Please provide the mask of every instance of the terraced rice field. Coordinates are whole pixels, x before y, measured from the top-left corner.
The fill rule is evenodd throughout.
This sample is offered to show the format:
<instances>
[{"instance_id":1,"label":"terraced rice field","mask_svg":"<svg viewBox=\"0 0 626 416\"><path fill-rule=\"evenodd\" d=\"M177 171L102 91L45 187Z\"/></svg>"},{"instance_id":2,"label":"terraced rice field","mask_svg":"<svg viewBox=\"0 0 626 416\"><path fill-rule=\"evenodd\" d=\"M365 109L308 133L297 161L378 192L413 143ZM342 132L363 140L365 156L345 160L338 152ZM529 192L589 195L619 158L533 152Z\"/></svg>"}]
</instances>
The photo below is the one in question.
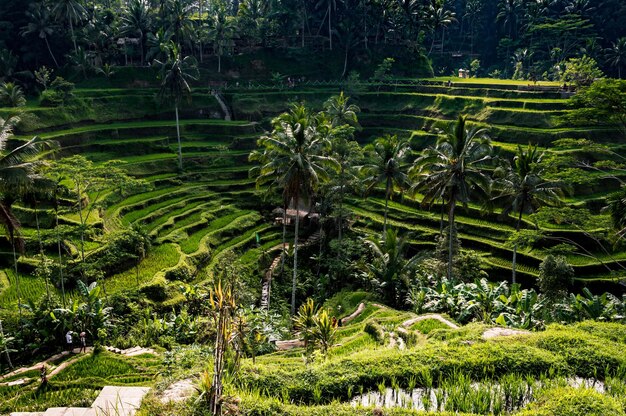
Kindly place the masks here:
<instances>
[{"instance_id":1,"label":"terraced rice field","mask_svg":"<svg viewBox=\"0 0 626 416\"><path fill-rule=\"evenodd\" d=\"M105 279L108 294L133 286L143 287L170 275L172 271L185 265L194 269L192 278L201 279L211 275L207 272L232 249L245 265L255 269L266 251L281 242L281 228L272 225L271 204L264 202L254 189L254 180L249 178L248 154L268 124L268 119L284 110L289 101L303 100L316 108L341 89L341 84L276 91L267 88L228 90L224 95L238 121L229 122L206 118L206 109L216 106L207 96L195 97L189 116L181 121L184 173L177 171L175 123L156 111L149 119L93 123L89 118L67 126L49 122L49 126L18 132L17 139L26 139L34 134L60 142L60 156L81 154L98 163L113 159L121 160L130 174L147 181L151 187L95 213L89 224L111 232L135 223L141 225L156 242L139 267L115 273ZM473 121L489 126L497 152L510 155L519 143L534 142L547 149L556 138L583 137L609 143L614 133L601 127L571 128L560 123L559 116L568 111L566 101L556 89L530 90L513 85L456 84L450 89L434 81L428 83L363 87L352 95L362 111L359 117L362 127L357 138L364 145L383 132L409 136L416 151L436 141L436 129L444 127L462 113L467 113ZM459 234L464 248L475 250L483 259L492 279L509 278L512 250L507 241L514 231L513 220L500 218L496 212L483 216L479 215L480 207L471 205L458 213ZM419 206L419 201L405 196L390 202L389 224L410 233L414 248L432 248L440 229L440 214L438 206L428 211ZM354 197L347 203L356 218L353 227L366 233L379 232L382 228L384 201L378 190L366 199ZM606 267L596 259L576 254L568 254L579 279L607 278ZM79 90L78 94L97 102L136 97L140 101L155 91L148 89L130 90ZM30 300L46 294L46 285L41 279L25 276L33 271L24 266L32 252L20 259L21 295ZM520 277L525 284L531 285L538 272L538 265L547 252L522 250L518 255ZM16 290L13 270L7 268L0 279L0 303L15 305ZM605 191L570 195L565 204L580 206L592 201L600 207L610 186ZM36 231L28 207L19 207L27 241L36 239ZM567 226L556 226L545 233L557 235L568 233L571 239L585 239L583 231ZM78 215L66 206L60 212L60 223L75 223ZM607 256L597 251L603 263L610 265L626 258L626 253ZM88 255L102 246L102 240L96 234L87 240ZM42 208L43 228L52 229L50 207ZM46 120L44 116L29 126L39 126ZM533 227L532 222L526 220L523 227ZM11 250L4 246L5 259Z\"/></svg>"}]
</instances>

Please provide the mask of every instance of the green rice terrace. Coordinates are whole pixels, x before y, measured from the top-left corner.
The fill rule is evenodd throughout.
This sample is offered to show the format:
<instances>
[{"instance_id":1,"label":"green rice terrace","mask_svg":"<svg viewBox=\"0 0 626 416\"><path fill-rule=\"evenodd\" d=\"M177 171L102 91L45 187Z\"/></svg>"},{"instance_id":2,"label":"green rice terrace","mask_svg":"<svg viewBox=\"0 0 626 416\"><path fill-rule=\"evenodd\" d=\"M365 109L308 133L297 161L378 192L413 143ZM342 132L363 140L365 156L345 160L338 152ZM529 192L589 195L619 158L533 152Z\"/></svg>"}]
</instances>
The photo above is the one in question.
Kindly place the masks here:
<instances>
[{"instance_id":1,"label":"green rice terrace","mask_svg":"<svg viewBox=\"0 0 626 416\"><path fill-rule=\"evenodd\" d=\"M0 3L0 416L398 416L403 415L626 416L626 80L626 7L621 0L496 1L232 0L6 0Z\"/></svg>"},{"instance_id":2,"label":"green rice terrace","mask_svg":"<svg viewBox=\"0 0 626 416\"><path fill-rule=\"evenodd\" d=\"M26 364L62 347L66 330L86 327L97 351L104 345L157 347L156 351L133 358L105 351L79 356L41 387L38 368L2 378L2 412L43 410L54 407L87 406L106 385L153 387L139 413L174 414L205 402L193 386L211 390L215 309L207 302L218 279L230 282L242 305L253 305L230 318L248 324L232 357L240 370L228 375L225 393L246 414L367 414L377 408L385 414L408 414L423 411L507 414L521 411L539 415L545 409L590 401L612 412L622 412L625 391L624 328L618 323L547 324L585 319L620 320L623 315L623 264L626 252L610 239L611 215L604 207L625 176L620 167L622 142L611 126L570 127L565 120L572 107L555 86L528 89L515 85L463 83L443 87L439 81L417 79L355 86L331 82L313 82L290 88L260 84L223 89L219 100L197 87L180 116L182 171L179 166L176 121L151 99L158 89L74 89L75 107L2 109L3 117L20 116L9 145L14 148L36 136L46 144L40 191L25 194L11 204L24 249L14 255L10 237L5 240L0 296L4 332L24 334L21 353L13 336L8 357ZM260 180L256 170L265 135L278 133L275 115L324 110L332 117L333 106L344 105L344 117L351 103L358 104L358 111L337 138L355 137L349 151L336 150L344 173L318 185L316 203L309 202L299 224L300 260L295 300L299 305L309 296L329 296L341 289L365 287L367 292L339 292L323 309L301 307L297 319L344 318L324 350L312 349L315 330L295 321L306 343L290 341L284 327L289 311L293 249L291 242L281 271L282 236L294 241L294 196L284 212L276 179ZM411 184L421 156L451 126L458 126L457 114L466 114L469 127L488 129L494 159L511 159L533 142L547 163L545 183L566 182L559 202L515 215L498 203L495 184L491 204L473 198L459 205L454 218L455 262L451 281L446 278L449 209L431 191ZM406 170L406 183L396 182L387 190L383 181L367 179L381 143L406 147L397 168ZM547 255L567 265L571 300L550 298L568 293L542 280ZM509 287L515 249L517 285ZM492 162L487 175L497 178L501 169ZM353 87L349 103L339 92ZM116 112L144 99L144 106ZM333 186L346 192L340 204ZM606 169L593 165L594 161L610 161ZM545 316L547 304L554 309L552 319ZM47 364L51 372L64 361ZM223 121L225 110L236 120Z\"/></svg>"}]
</instances>

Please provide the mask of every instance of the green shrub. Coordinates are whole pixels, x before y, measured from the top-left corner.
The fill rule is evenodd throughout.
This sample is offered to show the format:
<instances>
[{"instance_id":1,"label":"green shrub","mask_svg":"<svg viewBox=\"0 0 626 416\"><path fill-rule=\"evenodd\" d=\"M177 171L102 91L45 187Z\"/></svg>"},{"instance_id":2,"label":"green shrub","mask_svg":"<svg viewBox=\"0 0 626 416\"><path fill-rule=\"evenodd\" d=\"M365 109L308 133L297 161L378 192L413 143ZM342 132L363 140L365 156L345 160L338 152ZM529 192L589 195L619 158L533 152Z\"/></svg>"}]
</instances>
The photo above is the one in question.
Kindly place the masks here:
<instances>
[{"instance_id":1,"label":"green shrub","mask_svg":"<svg viewBox=\"0 0 626 416\"><path fill-rule=\"evenodd\" d=\"M364 328L364 332L370 335L377 343L382 344L385 342L386 337L385 332L381 325L373 321L369 321L371 322L367 322Z\"/></svg>"},{"instance_id":2,"label":"green shrub","mask_svg":"<svg viewBox=\"0 0 626 416\"><path fill-rule=\"evenodd\" d=\"M536 402L528 406L528 409L520 413L519 416L625 416L623 405L614 398L602 394L593 389L564 387L548 390L542 393Z\"/></svg>"},{"instance_id":3,"label":"green shrub","mask_svg":"<svg viewBox=\"0 0 626 416\"><path fill-rule=\"evenodd\" d=\"M74 84L62 78L57 76L50 85L50 88L44 91L41 96L40 105L46 107L54 107L65 104L69 98L73 97Z\"/></svg>"},{"instance_id":4,"label":"green shrub","mask_svg":"<svg viewBox=\"0 0 626 416\"><path fill-rule=\"evenodd\" d=\"M167 283L164 277L160 275L158 275L149 283L141 288L141 292L147 297L151 300L156 301L164 301L167 297Z\"/></svg>"},{"instance_id":5,"label":"green shrub","mask_svg":"<svg viewBox=\"0 0 626 416\"><path fill-rule=\"evenodd\" d=\"M573 282L574 272L572 267L564 256L558 256L548 255L540 265L540 271L538 280L538 284L541 292L551 299L555 299L566 295Z\"/></svg>"},{"instance_id":6,"label":"green shrub","mask_svg":"<svg viewBox=\"0 0 626 416\"><path fill-rule=\"evenodd\" d=\"M165 274L165 278L170 281L180 281L187 282L193 279L194 275L193 271L185 262L184 264L177 266L172 269L168 270Z\"/></svg>"}]
</instances>

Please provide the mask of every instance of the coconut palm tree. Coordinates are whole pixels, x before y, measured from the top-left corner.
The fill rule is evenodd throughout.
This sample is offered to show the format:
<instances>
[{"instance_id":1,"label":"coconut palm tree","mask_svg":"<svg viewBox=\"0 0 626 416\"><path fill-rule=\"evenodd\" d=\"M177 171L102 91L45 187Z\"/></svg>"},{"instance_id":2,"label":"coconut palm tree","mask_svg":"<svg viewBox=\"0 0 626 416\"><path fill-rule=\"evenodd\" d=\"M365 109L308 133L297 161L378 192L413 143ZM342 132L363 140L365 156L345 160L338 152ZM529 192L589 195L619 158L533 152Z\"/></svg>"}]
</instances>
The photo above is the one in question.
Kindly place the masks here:
<instances>
[{"instance_id":1,"label":"coconut palm tree","mask_svg":"<svg viewBox=\"0 0 626 416\"><path fill-rule=\"evenodd\" d=\"M167 12L168 26L167 30L172 33L174 39L181 50L183 45L187 44L191 46L191 42L195 34L195 24L192 18L194 9L193 5L186 1L182 0L173 0L168 3Z\"/></svg>"},{"instance_id":2,"label":"coconut palm tree","mask_svg":"<svg viewBox=\"0 0 626 416\"><path fill-rule=\"evenodd\" d=\"M498 6L499 11L496 18L496 22L501 22L502 26L508 37L512 39L516 38L518 29L518 21L522 3L520 0L501 0Z\"/></svg>"},{"instance_id":3,"label":"coconut palm tree","mask_svg":"<svg viewBox=\"0 0 626 416\"><path fill-rule=\"evenodd\" d=\"M78 54L78 49L76 41L76 37L74 31L74 24L81 22L86 14L86 10L83 6L80 0L57 0L54 5L52 11L56 18L67 21L70 27L70 32L74 48L75 54Z\"/></svg>"},{"instance_id":4,"label":"coconut palm tree","mask_svg":"<svg viewBox=\"0 0 626 416\"><path fill-rule=\"evenodd\" d=\"M438 200L447 201L448 205L449 245L447 278L452 278L455 209L457 204L462 203L465 207L473 197L481 198L487 201L490 185L490 179L483 168L491 160L492 148L485 128L467 128L465 117L459 116L458 121L450 127L446 134L440 136L435 146L428 147L416 161L411 169L410 175L414 183L411 191L423 193L422 205L431 206Z\"/></svg>"},{"instance_id":5,"label":"coconut palm tree","mask_svg":"<svg viewBox=\"0 0 626 416\"><path fill-rule=\"evenodd\" d=\"M336 178L335 186L331 186L331 193L337 197L338 205L337 216L338 214L338 240L342 241L343 221L343 202L346 191L357 181L356 174L356 167L363 155L362 150L357 142L353 141L354 135L354 130L359 127L357 114L360 110L355 104L349 104L349 97L346 97L342 91L339 95L331 97L324 105L324 115L331 121L328 123L328 135L331 142L333 156L339 164L340 168Z\"/></svg>"},{"instance_id":6,"label":"coconut palm tree","mask_svg":"<svg viewBox=\"0 0 626 416\"><path fill-rule=\"evenodd\" d=\"M275 184L283 190L283 200L286 204L291 200L295 209L295 232L293 250L294 259L291 304L291 314L295 314L295 298L297 278L297 263L300 211L299 207L301 202L310 200L322 181L326 180L330 169L338 170L339 166L335 159L325 154L330 145L327 139L319 134L316 123L316 119L303 104L293 104L289 112L282 114L273 120L273 129L272 133L259 139L258 144L263 149L262 164L256 171L257 177L257 184Z\"/></svg>"},{"instance_id":7,"label":"coconut palm tree","mask_svg":"<svg viewBox=\"0 0 626 416\"><path fill-rule=\"evenodd\" d=\"M151 23L151 17L149 11L149 4L144 0L131 0L127 5L123 12L121 19L121 34L128 35L137 36L139 39L141 58L141 63L143 66L144 60L144 45L147 33L150 31Z\"/></svg>"},{"instance_id":8,"label":"coconut palm tree","mask_svg":"<svg viewBox=\"0 0 626 416\"><path fill-rule=\"evenodd\" d=\"M167 62L161 62L155 59L156 64L161 66L160 76L161 80L161 86L158 95L161 103L170 102L174 104L175 112L178 147L178 164L181 171L183 167L182 160L182 148L180 135L179 114L179 108L184 100L190 101L191 97L191 89L190 82L197 79L198 74L197 63L195 59L191 56L182 57L181 53L178 46L170 41L168 50L169 56Z\"/></svg>"},{"instance_id":9,"label":"coconut palm tree","mask_svg":"<svg viewBox=\"0 0 626 416\"><path fill-rule=\"evenodd\" d=\"M53 53L48 40L48 37L52 35L57 28L53 21L47 8L42 3L35 3L31 8L31 10L26 11L26 15L29 21L27 25L22 28L22 36L36 35L41 39L43 39L50 55L57 69L59 66L55 56Z\"/></svg>"},{"instance_id":10,"label":"coconut palm tree","mask_svg":"<svg viewBox=\"0 0 626 416\"><path fill-rule=\"evenodd\" d=\"M404 298L411 286L410 277L410 271L420 257L415 256L408 260L405 256L408 247L408 243L406 239L399 236L396 229L390 228L386 231L386 235L381 239L372 236L363 240L366 245L370 248L374 260L363 264L363 269L371 281L381 290L386 301L389 305L400 306L404 303Z\"/></svg>"},{"instance_id":11,"label":"coconut palm tree","mask_svg":"<svg viewBox=\"0 0 626 416\"><path fill-rule=\"evenodd\" d=\"M5 83L3 82L0 86L0 104L10 107L20 107L26 105L26 99L22 88L18 85L12 82Z\"/></svg>"},{"instance_id":12,"label":"coconut palm tree","mask_svg":"<svg viewBox=\"0 0 626 416\"><path fill-rule=\"evenodd\" d=\"M435 42L437 32L440 28L442 32L441 43L441 52L443 53L445 37L445 30L451 23L456 22L455 13L446 9L443 1L439 0L433 0L429 6L427 12L428 20L429 20L433 38L430 46L429 54L431 53Z\"/></svg>"},{"instance_id":13,"label":"coconut palm tree","mask_svg":"<svg viewBox=\"0 0 626 416\"><path fill-rule=\"evenodd\" d=\"M329 44L329 48L332 52L333 47L332 36L333 32L332 25L332 11L337 9L337 0L319 0L315 8L326 8L326 16L328 20L328 30Z\"/></svg>"},{"instance_id":14,"label":"coconut palm tree","mask_svg":"<svg viewBox=\"0 0 626 416\"><path fill-rule=\"evenodd\" d=\"M160 27L155 33L149 32L146 37L147 39L147 49L146 60L156 60L160 61L167 60L169 53L170 44L172 36L170 32L167 31Z\"/></svg>"},{"instance_id":15,"label":"coconut palm tree","mask_svg":"<svg viewBox=\"0 0 626 416\"><path fill-rule=\"evenodd\" d=\"M407 174L408 166L406 162L411 150L409 141L403 138L399 138L395 135L386 135L375 140L374 143L365 147L366 157L367 162L358 169L365 179L368 193L380 184L384 184L385 188L385 204L383 230L383 238L386 236L388 211L388 203L394 192L403 190L407 184Z\"/></svg>"},{"instance_id":16,"label":"coconut palm tree","mask_svg":"<svg viewBox=\"0 0 626 416\"><path fill-rule=\"evenodd\" d=\"M20 225L11 208L13 202L19 197L27 192L38 175L37 171L42 162L36 158L43 149L43 142L36 137L11 150L7 149L7 143L12 136L14 126L19 122L19 118L14 117L7 119L0 118L0 226L3 227L12 245L13 249L17 295L18 295L18 308L21 317L22 308L21 293L19 286L19 276L17 272L16 251L23 251L23 241L19 235Z\"/></svg>"},{"instance_id":17,"label":"coconut palm tree","mask_svg":"<svg viewBox=\"0 0 626 416\"><path fill-rule=\"evenodd\" d=\"M233 36L236 30L235 21L229 17L223 9L218 9L209 19L209 24L208 37L213 43L214 51L218 58L218 73L221 72L221 58L228 43Z\"/></svg>"},{"instance_id":18,"label":"coconut palm tree","mask_svg":"<svg viewBox=\"0 0 626 416\"><path fill-rule=\"evenodd\" d=\"M360 113L360 108L356 105L349 103L350 99L342 90L339 95L331 96L324 104L324 110L330 119L332 126L337 127L343 125L348 125L359 128L357 113Z\"/></svg>"},{"instance_id":19,"label":"coconut palm tree","mask_svg":"<svg viewBox=\"0 0 626 416\"><path fill-rule=\"evenodd\" d=\"M559 205L562 193L563 183L555 181L548 181L543 178L545 171L545 166L540 163L544 154L538 152L537 147L529 145L525 151L519 144L516 156L513 160L513 164L506 162L496 170L495 175L497 179L495 183L498 193L494 199L494 203L505 206L501 214L506 215L517 212L516 232L519 232L524 213L531 214L540 207L547 205ZM518 243L514 242L512 265L512 282L516 284L516 262Z\"/></svg>"},{"instance_id":20,"label":"coconut palm tree","mask_svg":"<svg viewBox=\"0 0 626 416\"><path fill-rule=\"evenodd\" d=\"M621 78L621 69L626 63L626 37L622 37L617 40L611 47L606 50L606 54L610 65L616 67L618 71L618 78L622 79Z\"/></svg>"}]
</instances>

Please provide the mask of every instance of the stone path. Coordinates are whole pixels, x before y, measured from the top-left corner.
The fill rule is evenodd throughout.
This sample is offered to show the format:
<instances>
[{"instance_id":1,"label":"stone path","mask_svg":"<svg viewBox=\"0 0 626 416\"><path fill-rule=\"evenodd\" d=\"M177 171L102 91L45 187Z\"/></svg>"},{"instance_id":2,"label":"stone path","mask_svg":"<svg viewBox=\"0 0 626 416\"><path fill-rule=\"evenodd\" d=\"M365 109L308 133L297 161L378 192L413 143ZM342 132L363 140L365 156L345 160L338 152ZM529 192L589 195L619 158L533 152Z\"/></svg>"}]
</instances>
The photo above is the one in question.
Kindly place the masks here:
<instances>
[{"instance_id":1,"label":"stone path","mask_svg":"<svg viewBox=\"0 0 626 416\"><path fill-rule=\"evenodd\" d=\"M411 326L417 322L425 320L432 319L436 320L453 329L457 329L460 327L439 314L427 314L421 315L411 319L404 321L401 325L402 327L407 328Z\"/></svg>"},{"instance_id":2,"label":"stone path","mask_svg":"<svg viewBox=\"0 0 626 416\"><path fill-rule=\"evenodd\" d=\"M528 331L508 328L494 327L495 328L490 328L484 331L482 338L486 340L501 337L521 335L526 335L531 333Z\"/></svg>"},{"instance_id":3,"label":"stone path","mask_svg":"<svg viewBox=\"0 0 626 416\"><path fill-rule=\"evenodd\" d=\"M131 357L146 354L157 355L156 351L150 348L145 348L137 346L123 350L118 348L106 346L104 347L107 351L126 356Z\"/></svg>"},{"instance_id":4,"label":"stone path","mask_svg":"<svg viewBox=\"0 0 626 416\"><path fill-rule=\"evenodd\" d=\"M226 121L230 121L232 120L232 116L229 108L226 104L223 98L219 92L215 91L214 90L213 95L215 97L224 113L224 120Z\"/></svg>"},{"instance_id":5,"label":"stone path","mask_svg":"<svg viewBox=\"0 0 626 416\"><path fill-rule=\"evenodd\" d=\"M195 386L194 380L190 378L186 379L180 380L172 384L160 394L160 401L165 404L169 402L179 402L184 401L191 397L196 391Z\"/></svg>"},{"instance_id":6,"label":"stone path","mask_svg":"<svg viewBox=\"0 0 626 416\"><path fill-rule=\"evenodd\" d=\"M141 403L143 397L147 394L150 389L149 387L133 387L111 386L105 386L90 408L63 407L48 408L45 412L13 412L9 416L134 416Z\"/></svg>"},{"instance_id":7,"label":"stone path","mask_svg":"<svg viewBox=\"0 0 626 416\"><path fill-rule=\"evenodd\" d=\"M341 324L344 325L357 317L364 311L365 307L365 303L361 302L353 313L341 319Z\"/></svg>"},{"instance_id":8,"label":"stone path","mask_svg":"<svg viewBox=\"0 0 626 416\"><path fill-rule=\"evenodd\" d=\"M288 242L283 248L283 244L277 245L271 248L268 252L276 251L277 250L281 250L281 254L275 257L265 274L262 281L261 295L261 299L260 303L261 309L269 310L269 306L271 291L271 283L274 272L280 263L283 255L283 250L288 252L289 246Z\"/></svg>"},{"instance_id":9,"label":"stone path","mask_svg":"<svg viewBox=\"0 0 626 416\"><path fill-rule=\"evenodd\" d=\"M268 250L268 252L277 250L281 250L281 254L274 258L274 259L264 276L261 283L261 292L260 307L265 310L269 309L271 287L271 283L275 269L277 268L280 263L283 254L283 250L288 251L290 246L287 242L284 247L282 243L275 246ZM320 231L318 230L311 235L308 239L299 244L299 249L307 247L317 243L321 237Z\"/></svg>"}]
</instances>

